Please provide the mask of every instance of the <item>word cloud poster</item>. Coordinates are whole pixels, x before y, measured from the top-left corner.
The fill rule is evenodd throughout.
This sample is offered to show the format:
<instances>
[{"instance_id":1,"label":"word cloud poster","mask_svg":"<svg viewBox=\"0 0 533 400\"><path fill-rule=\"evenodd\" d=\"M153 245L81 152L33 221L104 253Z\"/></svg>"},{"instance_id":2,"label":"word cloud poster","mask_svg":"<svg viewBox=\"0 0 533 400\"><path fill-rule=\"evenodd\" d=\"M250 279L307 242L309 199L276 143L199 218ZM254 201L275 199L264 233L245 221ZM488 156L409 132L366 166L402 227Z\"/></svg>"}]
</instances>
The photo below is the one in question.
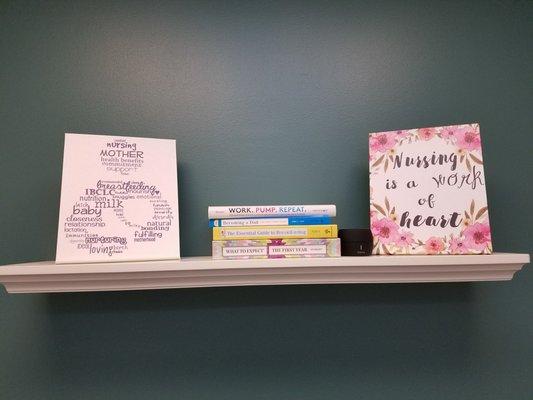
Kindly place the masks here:
<instances>
[{"instance_id":1,"label":"word cloud poster","mask_svg":"<svg viewBox=\"0 0 533 400\"><path fill-rule=\"evenodd\" d=\"M66 133L65 137L56 263L109 262L124 261L173 259L180 258L176 145L175 140Z\"/></svg>"}]
</instances>

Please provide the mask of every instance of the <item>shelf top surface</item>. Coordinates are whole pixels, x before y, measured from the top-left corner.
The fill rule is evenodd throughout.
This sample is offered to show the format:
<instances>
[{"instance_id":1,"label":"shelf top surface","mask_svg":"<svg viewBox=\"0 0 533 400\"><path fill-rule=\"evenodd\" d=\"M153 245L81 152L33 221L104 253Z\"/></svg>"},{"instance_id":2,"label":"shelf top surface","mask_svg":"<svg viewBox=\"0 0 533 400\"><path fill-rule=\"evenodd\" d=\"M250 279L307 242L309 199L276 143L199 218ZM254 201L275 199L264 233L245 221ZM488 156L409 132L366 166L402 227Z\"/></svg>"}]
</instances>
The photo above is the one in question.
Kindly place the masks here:
<instances>
[{"instance_id":1,"label":"shelf top surface","mask_svg":"<svg viewBox=\"0 0 533 400\"><path fill-rule=\"evenodd\" d=\"M210 256L198 257L188 257L177 260L135 261L103 263L57 264L53 261L46 261L0 266L0 276L25 275L82 274L91 273L113 273L158 271L197 270L241 269L288 267L293 268L318 267L381 267L452 266L475 265L526 264L530 262L530 254L508 253L494 253L490 255L404 255L356 257L321 258L250 259L244 260L213 260Z\"/></svg>"}]
</instances>

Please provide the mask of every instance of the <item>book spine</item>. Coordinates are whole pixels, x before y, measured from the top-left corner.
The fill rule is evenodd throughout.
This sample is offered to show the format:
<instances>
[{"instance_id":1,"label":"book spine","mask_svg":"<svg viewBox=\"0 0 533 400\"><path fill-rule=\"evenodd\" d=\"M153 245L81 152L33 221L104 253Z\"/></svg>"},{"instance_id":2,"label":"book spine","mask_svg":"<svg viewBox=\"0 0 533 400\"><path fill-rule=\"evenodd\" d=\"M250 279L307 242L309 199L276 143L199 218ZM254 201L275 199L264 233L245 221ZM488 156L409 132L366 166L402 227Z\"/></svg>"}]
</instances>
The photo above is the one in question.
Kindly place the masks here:
<instances>
[{"instance_id":1,"label":"book spine","mask_svg":"<svg viewBox=\"0 0 533 400\"><path fill-rule=\"evenodd\" d=\"M271 217L304 216L310 216L323 215L331 217L336 217L336 205L269 205L265 206L208 206L208 219L238 218Z\"/></svg>"},{"instance_id":2,"label":"book spine","mask_svg":"<svg viewBox=\"0 0 533 400\"><path fill-rule=\"evenodd\" d=\"M322 257L341 257L340 244L340 239L294 239L272 240L248 240L244 241L240 240L212 241L212 253L213 259L258 259L281 258L299 258Z\"/></svg>"},{"instance_id":3,"label":"book spine","mask_svg":"<svg viewBox=\"0 0 533 400\"><path fill-rule=\"evenodd\" d=\"M302 225L322 225L331 223L331 218L328 216L303 216L301 217L263 218L245 218L223 219L213 219L209 220L209 227L216 227L249 226L279 226Z\"/></svg>"},{"instance_id":4,"label":"book spine","mask_svg":"<svg viewBox=\"0 0 533 400\"><path fill-rule=\"evenodd\" d=\"M337 225L333 224L327 225L318 225L284 226L245 227L213 227L213 241L222 240L249 239L263 239L286 238L337 238Z\"/></svg>"}]
</instances>

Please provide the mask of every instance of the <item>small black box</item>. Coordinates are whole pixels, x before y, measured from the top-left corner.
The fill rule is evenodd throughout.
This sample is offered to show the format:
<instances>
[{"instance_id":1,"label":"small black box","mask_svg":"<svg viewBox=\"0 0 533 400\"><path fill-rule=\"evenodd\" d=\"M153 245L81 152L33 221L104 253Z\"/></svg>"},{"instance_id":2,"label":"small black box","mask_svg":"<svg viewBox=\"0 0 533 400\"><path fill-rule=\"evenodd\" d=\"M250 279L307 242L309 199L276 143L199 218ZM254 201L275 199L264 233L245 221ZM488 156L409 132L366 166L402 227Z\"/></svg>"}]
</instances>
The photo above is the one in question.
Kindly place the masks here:
<instances>
[{"instance_id":1,"label":"small black box","mask_svg":"<svg viewBox=\"0 0 533 400\"><path fill-rule=\"evenodd\" d=\"M338 233L341 240L341 256L368 256L372 254L373 239L372 234L370 229L340 229Z\"/></svg>"}]
</instances>

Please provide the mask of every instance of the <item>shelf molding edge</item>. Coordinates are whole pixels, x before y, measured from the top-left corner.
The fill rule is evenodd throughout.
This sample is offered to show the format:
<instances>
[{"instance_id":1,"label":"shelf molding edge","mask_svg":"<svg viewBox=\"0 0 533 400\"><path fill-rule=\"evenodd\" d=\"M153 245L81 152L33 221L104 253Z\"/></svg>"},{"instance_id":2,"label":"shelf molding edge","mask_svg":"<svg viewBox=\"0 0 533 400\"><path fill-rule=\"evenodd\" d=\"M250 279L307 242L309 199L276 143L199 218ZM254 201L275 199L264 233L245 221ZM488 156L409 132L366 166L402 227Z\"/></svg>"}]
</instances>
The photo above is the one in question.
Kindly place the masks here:
<instances>
[{"instance_id":1,"label":"shelf molding edge","mask_svg":"<svg viewBox=\"0 0 533 400\"><path fill-rule=\"evenodd\" d=\"M395 283L467 282L490 281L508 281L531 260L528 254L496 253L492 255L470 256L471 260L454 256L412 256L344 257L337 259L304 259L216 261L206 257L194 257L174 261L108 264L109 270L103 269L102 264L78 264L58 265L52 262L21 264L0 267L0 283L4 285L8 293L40 293L137 290L242 286L321 284Z\"/></svg>"}]
</instances>

